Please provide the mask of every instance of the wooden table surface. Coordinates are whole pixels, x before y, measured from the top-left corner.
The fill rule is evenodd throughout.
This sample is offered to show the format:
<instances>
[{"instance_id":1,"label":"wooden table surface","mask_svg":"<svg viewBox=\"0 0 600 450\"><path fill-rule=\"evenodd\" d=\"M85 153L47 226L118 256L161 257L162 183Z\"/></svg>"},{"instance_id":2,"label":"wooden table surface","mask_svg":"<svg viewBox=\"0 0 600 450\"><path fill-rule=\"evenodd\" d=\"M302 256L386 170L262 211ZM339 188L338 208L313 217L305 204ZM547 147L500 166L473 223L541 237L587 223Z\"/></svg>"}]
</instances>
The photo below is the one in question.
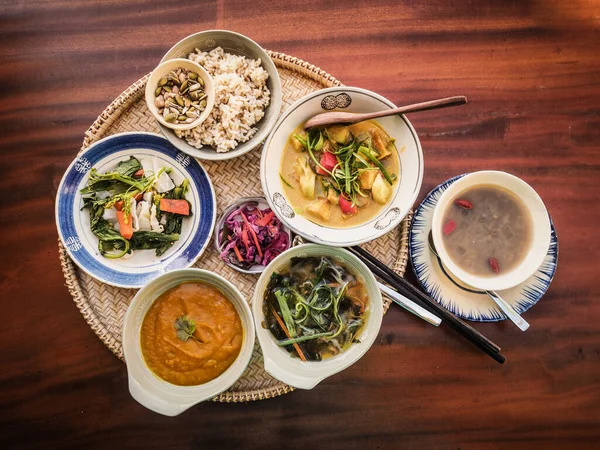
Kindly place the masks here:
<instances>
[{"instance_id":1,"label":"wooden table surface","mask_svg":"<svg viewBox=\"0 0 600 450\"><path fill-rule=\"evenodd\" d=\"M342 449L409 448L593 448L600 438L600 248L597 229L600 222L600 3L593 0L489 0L375 1L341 2L241 0L157 2L88 0L22 1L3 0L0 6L0 228L2 236L0 267L1 316L0 329L0 448L315 448ZM508 323L474 325L502 347L508 361L500 366L447 329L430 327L394 306L385 317L378 341L360 362L309 391L298 391L274 399L244 404L200 404L177 418L166 418L142 408L128 394L125 366L100 341L84 321L65 287L58 259L53 203L60 178L81 145L83 133L108 103L139 77L151 71L169 47L188 34L211 28L230 29L250 36L266 48L291 54L323 68L346 84L374 90L398 104L462 94L470 98L467 106L410 116L423 144L426 166L420 198L439 183L456 174L483 169L502 169L523 178L541 194L556 224L560 243L559 270L547 295L524 316L532 325L524 334Z\"/></svg>"}]
</instances>

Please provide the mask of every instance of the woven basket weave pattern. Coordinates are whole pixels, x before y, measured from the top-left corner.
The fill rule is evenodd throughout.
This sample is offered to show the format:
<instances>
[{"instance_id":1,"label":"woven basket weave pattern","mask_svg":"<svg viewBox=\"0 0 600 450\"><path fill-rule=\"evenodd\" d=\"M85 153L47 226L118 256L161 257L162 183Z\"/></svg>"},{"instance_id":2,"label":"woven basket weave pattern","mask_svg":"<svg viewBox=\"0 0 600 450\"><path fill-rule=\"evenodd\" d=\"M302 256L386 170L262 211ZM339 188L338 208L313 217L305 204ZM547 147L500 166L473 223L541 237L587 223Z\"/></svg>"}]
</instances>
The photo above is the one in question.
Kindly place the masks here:
<instances>
[{"instance_id":1,"label":"woven basket weave pattern","mask_svg":"<svg viewBox=\"0 0 600 450\"><path fill-rule=\"evenodd\" d=\"M119 358L123 359L121 332L125 312L137 290L119 288L99 282L76 267L59 241L60 259L67 286L77 306L90 326L106 346ZM143 96L148 75L134 83L107 107L85 134L81 152L98 140L113 134L126 131L139 131L160 132L155 121L146 106ZM240 157L224 161L202 161L215 189L218 213L239 197L262 195L259 168L261 149L256 149ZM342 85L335 78L318 68L304 61L281 53L269 52L278 69L282 84L284 109L296 100L318 89ZM223 402L238 402L264 399L290 392L293 388L273 378L264 371L262 354L257 344L246 372L231 388L212 400ZM364 245L365 248L400 274L404 274L408 258L408 226L411 217L406 217L399 228L374 241ZM211 241L206 251L193 266L216 272L235 284L250 302L257 276L241 274L226 266L220 259ZM245 172L246 177L242 178L234 175ZM390 301L386 299L384 307L386 312Z\"/></svg>"}]
</instances>

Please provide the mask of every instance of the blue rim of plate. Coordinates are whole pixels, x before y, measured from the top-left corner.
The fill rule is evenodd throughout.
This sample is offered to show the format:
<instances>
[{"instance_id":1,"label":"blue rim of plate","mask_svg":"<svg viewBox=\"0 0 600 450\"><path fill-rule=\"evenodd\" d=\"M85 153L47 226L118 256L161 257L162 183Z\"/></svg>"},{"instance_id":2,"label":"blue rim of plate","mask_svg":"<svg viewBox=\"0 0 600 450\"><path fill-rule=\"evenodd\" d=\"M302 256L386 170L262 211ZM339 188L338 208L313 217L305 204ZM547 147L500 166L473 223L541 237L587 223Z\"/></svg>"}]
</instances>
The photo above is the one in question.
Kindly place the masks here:
<instances>
[{"instance_id":1,"label":"blue rim of plate","mask_svg":"<svg viewBox=\"0 0 600 450\"><path fill-rule=\"evenodd\" d=\"M55 207L56 223L60 238L69 256L80 269L102 282L119 287L139 288L157 276L169 270L190 267L202 254L209 242L214 228L216 217L216 200L213 186L206 172L196 159L187 155L176 148L165 138L155 133L135 132L126 132L109 136L93 144L74 160L66 170L58 188ZM85 243L85 238L78 233L76 223L76 214L87 214L87 211L80 211L81 197L79 190L87 176L88 171L99 163L107 163L112 155L128 151L132 154L152 154L163 160L190 180L190 191L194 223L188 236L183 236L174 246L177 250L169 251L152 264L138 267L128 270L126 266L121 270L109 266L109 262L96 251L94 255ZM114 157L122 159L126 155ZM146 253L153 250L141 250Z\"/></svg>"},{"instance_id":2,"label":"blue rim of plate","mask_svg":"<svg viewBox=\"0 0 600 450\"><path fill-rule=\"evenodd\" d=\"M434 208L442 194L450 185L467 174L463 174L454 177L437 186L427 195L414 214L409 233L409 255L414 273L424 290L438 303L460 318L467 320L481 322L494 322L508 319L505 315L483 291L479 291L462 284L445 269L438 258L432 254L429 248L427 239L431 226ZM557 268L558 252L558 238L552 220L549 216L551 225L551 241L546 258L536 273L523 283L511 289L498 292L520 314L525 312L538 302L548 289L554 277Z\"/></svg>"}]
</instances>

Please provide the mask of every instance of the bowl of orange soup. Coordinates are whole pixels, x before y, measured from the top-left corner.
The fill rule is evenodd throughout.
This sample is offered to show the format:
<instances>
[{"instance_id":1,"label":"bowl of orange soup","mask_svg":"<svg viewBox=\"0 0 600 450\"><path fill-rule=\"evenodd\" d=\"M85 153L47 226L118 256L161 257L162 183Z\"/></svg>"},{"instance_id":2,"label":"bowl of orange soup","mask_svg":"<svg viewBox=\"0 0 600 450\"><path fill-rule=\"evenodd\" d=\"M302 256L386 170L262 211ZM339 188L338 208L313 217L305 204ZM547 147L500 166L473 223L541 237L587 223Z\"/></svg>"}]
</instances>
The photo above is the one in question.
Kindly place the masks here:
<instances>
[{"instance_id":1,"label":"bowl of orange soup","mask_svg":"<svg viewBox=\"0 0 600 450\"><path fill-rule=\"evenodd\" d=\"M244 373L252 354L255 337L255 330L249 305L241 293L229 282L217 274L202 269L177 269L161 275L142 288L133 299L126 314L123 327L123 345L128 374L129 390L134 399L147 408L164 415L173 416L180 414L195 404L213 397L230 387Z\"/></svg>"}]
</instances>

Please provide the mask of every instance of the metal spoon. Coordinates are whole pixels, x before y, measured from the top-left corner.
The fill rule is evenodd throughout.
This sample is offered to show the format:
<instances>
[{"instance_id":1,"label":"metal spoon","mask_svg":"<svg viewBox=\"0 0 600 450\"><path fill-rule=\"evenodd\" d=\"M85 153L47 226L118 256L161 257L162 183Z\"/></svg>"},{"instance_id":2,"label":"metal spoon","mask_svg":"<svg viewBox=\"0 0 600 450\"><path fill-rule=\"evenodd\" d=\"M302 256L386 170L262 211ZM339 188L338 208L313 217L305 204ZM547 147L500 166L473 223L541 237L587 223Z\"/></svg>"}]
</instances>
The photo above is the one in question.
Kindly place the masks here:
<instances>
[{"instance_id":1,"label":"metal spoon","mask_svg":"<svg viewBox=\"0 0 600 450\"><path fill-rule=\"evenodd\" d=\"M510 304L506 302L503 298L499 296L496 291L485 290L487 291L481 291L486 293L496 304L502 311L520 330L524 331L528 329L530 325L514 310ZM428 237L428 241L429 247L433 254L439 259L441 265L441 260L437 251L433 240L432 231L429 231Z\"/></svg>"},{"instance_id":2,"label":"metal spoon","mask_svg":"<svg viewBox=\"0 0 600 450\"><path fill-rule=\"evenodd\" d=\"M431 313L414 302L382 283L378 283L380 290L394 302L418 317L435 326L439 326L441 319L437 316Z\"/></svg>"},{"instance_id":3,"label":"metal spoon","mask_svg":"<svg viewBox=\"0 0 600 450\"><path fill-rule=\"evenodd\" d=\"M464 96L451 97L409 105L387 110L370 113L352 113L340 111L336 111L318 114L309 119L304 125L304 129L333 124L351 124L366 120L394 115L435 109L462 105L467 103L467 98Z\"/></svg>"}]
</instances>

